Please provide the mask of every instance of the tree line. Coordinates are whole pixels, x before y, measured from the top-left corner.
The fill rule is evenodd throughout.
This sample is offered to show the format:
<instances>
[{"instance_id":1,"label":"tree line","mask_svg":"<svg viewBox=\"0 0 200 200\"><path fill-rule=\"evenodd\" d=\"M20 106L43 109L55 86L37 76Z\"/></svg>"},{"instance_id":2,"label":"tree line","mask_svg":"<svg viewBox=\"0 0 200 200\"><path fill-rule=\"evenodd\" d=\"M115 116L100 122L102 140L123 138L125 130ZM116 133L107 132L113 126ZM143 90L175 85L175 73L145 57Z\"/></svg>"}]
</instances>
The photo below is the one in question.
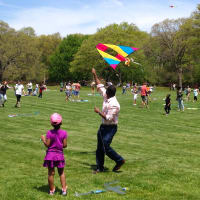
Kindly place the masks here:
<instances>
[{"instance_id":1,"label":"tree line","mask_svg":"<svg viewBox=\"0 0 200 200\"><path fill-rule=\"evenodd\" d=\"M133 81L139 83L146 81L152 84L163 85L171 83L176 83L180 86L188 84L193 85L200 83L200 3L189 18L182 18L171 20L167 19L152 26L150 33L142 31L134 24L130 24L126 22L119 24L111 24L105 27L98 29L95 34L88 35L78 34L70 34L63 38L57 33L49 35L43 35L37 36L32 27L26 27L17 31L9 26L6 22L0 21L0 81L5 80L15 81L18 80L40 82L46 80L49 82L74 81L79 81L83 80L88 81L92 81L91 68L95 67L100 76L106 81L111 81L115 83L120 83ZM126 66L122 61L114 71L107 63L106 63L96 49L98 43L133 46L140 49L129 56L135 62L130 62L130 66ZM114 56L117 53L110 50L109 53Z\"/></svg>"}]
</instances>

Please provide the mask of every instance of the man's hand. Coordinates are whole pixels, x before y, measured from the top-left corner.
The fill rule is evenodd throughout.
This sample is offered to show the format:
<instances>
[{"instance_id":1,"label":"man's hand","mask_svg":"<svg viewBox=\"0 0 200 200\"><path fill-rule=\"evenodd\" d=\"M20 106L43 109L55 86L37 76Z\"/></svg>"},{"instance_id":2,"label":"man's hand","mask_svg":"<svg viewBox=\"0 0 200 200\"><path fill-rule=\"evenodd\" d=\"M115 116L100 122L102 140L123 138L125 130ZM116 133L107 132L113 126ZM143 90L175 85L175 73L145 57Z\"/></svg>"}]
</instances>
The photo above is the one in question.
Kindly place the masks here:
<instances>
[{"instance_id":1,"label":"man's hand","mask_svg":"<svg viewBox=\"0 0 200 200\"><path fill-rule=\"evenodd\" d=\"M92 68L92 72L96 85L101 84L101 83L97 76L95 68Z\"/></svg>"},{"instance_id":2,"label":"man's hand","mask_svg":"<svg viewBox=\"0 0 200 200\"><path fill-rule=\"evenodd\" d=\"M99 108L95 107L94 110L94 112L99 113L100 113L100 112Z\"/></svg>"}]
</instances>

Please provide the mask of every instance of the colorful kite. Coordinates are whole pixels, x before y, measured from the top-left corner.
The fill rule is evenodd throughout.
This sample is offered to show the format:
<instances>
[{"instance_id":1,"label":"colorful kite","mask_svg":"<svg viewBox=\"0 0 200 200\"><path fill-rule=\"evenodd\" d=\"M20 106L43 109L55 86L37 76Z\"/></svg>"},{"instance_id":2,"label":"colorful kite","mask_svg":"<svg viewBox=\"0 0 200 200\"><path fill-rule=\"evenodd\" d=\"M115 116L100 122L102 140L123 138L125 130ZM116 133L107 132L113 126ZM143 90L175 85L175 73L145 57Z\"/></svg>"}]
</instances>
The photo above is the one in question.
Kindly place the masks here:
<instances>
[{"instance_id":1,"label":"colorful kite","mask_svg":"<svg viewBox=\"0 0 200 200\"><path fill-rule=\"evenodd\" d=\"M107 63L114 69L116 69L117 65L122 61L128 62L126 61L130 59L125 58L130 54L137 50L138 50L138 48L132 47L122 46L118 46L109 44L105 44L99 43L96 47L98 51ZM105 52L109 47L118 53L115 57Z\"/></svg>"}]
</instances>

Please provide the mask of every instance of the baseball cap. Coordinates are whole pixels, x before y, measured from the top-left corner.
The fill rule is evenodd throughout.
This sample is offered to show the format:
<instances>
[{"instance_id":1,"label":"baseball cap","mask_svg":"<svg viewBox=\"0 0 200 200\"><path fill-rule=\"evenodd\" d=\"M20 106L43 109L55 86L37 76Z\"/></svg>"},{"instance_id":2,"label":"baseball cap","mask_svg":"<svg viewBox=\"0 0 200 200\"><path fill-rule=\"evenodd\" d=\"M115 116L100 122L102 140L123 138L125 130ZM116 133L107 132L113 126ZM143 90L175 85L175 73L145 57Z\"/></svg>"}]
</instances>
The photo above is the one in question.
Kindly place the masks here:
<instances>
[{"instance_id":1,"label":"baseball cap","mask_svg":"<svg viewBox=\"0 0 200 200\"><path fill-rule=\"evenodd\" d=\"M51 124L53 125L57 125L61 124L62 120L62 116L61 115L57 113L53 113L50 118Z\"/></svg>"}]
</instances>

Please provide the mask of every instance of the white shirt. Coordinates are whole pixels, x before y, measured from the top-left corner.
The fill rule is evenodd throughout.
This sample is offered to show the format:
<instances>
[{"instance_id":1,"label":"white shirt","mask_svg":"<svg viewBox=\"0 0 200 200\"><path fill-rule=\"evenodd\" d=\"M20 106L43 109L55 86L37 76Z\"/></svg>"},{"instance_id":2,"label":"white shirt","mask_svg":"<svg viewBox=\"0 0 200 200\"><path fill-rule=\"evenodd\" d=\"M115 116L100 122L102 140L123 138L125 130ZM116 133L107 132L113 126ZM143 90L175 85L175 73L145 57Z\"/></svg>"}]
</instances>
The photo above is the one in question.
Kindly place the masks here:
<instances>
[{"instance_id":1,"label":"white shirt","mask_svg":"<svg viewBox=\"0 0 200 200\"><path fill-rule=\"evenodd\" d=\"M106 117L106 121L103 117L102 120L102 124L110 125L119 123L118 122L118 116L120 109L120 105L115 96L108 99L107 100L106 90L103 84L98 84L97 87L98 90L102 95L104 99L102 108L102 112Z\"/></svg>"},{"instance_id":2,"label":"white shirt","mask_svg":"<svg viewBox=\"0 0 200 200\"><path fill-rule=\"evenodd\" d=\"M32 89L32 83L31 82L27 84L28 89Z\"/></svg>"},{"instance_id":3,"label":"white shirt","mask_svg":"<svg viewBox=\"0 0 200 200\"><path fill-rule=\"evenodd\" d=\"M71 86L70 85L66 85L66 91L71 91Z\"/></svg>"},{"instance_id":4,"label":"white shirt","mask_svg":"<svg viewBox=\"0 0 200 200\"><path fill-rule=\"evenodd\" d=\"M15 89L16 96L17 95L22 95L22 90L23 92L24 86L21 84L16 84Z\"/></svg>"}]
</instances>

